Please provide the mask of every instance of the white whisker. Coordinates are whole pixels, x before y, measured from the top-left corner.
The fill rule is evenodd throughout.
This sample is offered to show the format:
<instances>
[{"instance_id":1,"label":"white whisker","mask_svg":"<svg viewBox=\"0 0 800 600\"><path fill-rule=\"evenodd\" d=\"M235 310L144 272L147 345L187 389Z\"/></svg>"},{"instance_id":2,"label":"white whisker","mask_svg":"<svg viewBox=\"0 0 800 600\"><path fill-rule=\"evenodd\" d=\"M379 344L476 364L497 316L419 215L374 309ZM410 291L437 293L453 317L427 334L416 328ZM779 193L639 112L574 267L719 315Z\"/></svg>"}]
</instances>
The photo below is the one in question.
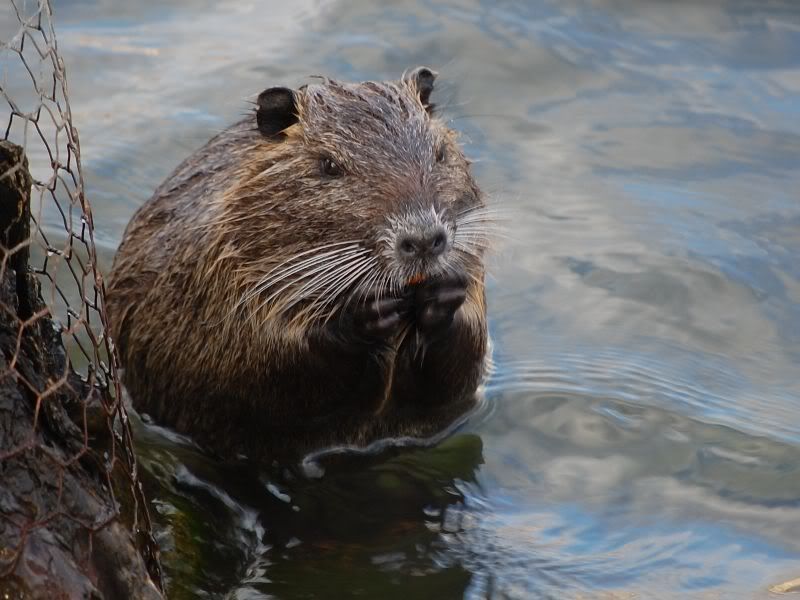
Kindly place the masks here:
<instances>
[{"instance_id":1,"label":"white whisker","mask_svg":"<svg viewBox=\"0 0 800 600\"><path fill-rule=\"evenodd\" d=\"M287 308L289 308L298 302L312 295L318 290L324 286L331 280L337 277L352 266L354 259L358 263L363 262L365 256L369 251L364 250L359 253L346 257L346 260L339 260L331 265L326 269L318 273L312 272L304 273L300 280L316 275L314 278L306 282L282 303Z\"/></svg>"},{"instance_id":2,"label":"white whisker","mask_svg":"<svg viewBox=\"0 0 800 600\"><path fill-rule=\"evenodd\" d=\"M373 268L376 260L372 258L360 264L356 270L347 274L347 277L343 278L334 288L328 291L324 300L318 302L319 308L313 313L312 318L320 315L338 299L344 291L356 283L361 277L370 272ZM326 322L335 311L331 310L325 318Z\"/></svg>"},{"instance_id":3,"label":"white whisker","mask_svg":"<svg viewBox=\"0 0 800 600\"><path fill-rule=\"evenodd\" d=\"M300 281L314 275L319 277L323 277L341 265L346 266L350 261L359 256L362 251L353 251L345 256L336 256L336 261L332 263L323 262L320 264L315 263L312 269L300 271L300 276L291 279L270 293L266 298L262 299L258 306L257 311L261 310L282 294ZM261 285L247 295L249 297L243 300L245 302L251 298L268 290L275 286L275 282L268 286ZM283 281L286 277L282 277L279 281Z\"/></svg>"},{"instance_id":4,"label":"white whisker","mask_svg":"<svg viewBox=\"0 0 800 600\"><path fill-rule=\"evenodd\" d=\"M256 284L253 291L253 295L260 293L265 289L274 285L286 278L298 272L311 267L319 263L323 263L341 257L349 256L352 253L361 250L356 246L349 246L349 247L327 252L307 258L297 263L291 262L289 263L285 262L270 271L260 280Z\"/></svg>"}]
</instances>

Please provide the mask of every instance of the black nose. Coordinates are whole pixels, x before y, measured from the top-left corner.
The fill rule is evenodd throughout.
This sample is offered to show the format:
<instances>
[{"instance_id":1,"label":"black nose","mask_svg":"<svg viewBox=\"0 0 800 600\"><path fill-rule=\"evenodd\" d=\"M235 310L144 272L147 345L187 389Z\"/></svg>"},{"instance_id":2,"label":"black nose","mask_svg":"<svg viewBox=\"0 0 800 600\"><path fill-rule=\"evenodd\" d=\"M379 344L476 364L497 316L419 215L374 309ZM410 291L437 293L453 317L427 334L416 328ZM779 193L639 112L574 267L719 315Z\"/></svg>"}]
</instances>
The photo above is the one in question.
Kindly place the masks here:
<instances>
[{"instance_id":1,"label":"black nose","mask_svg":"<svg viewBox=\"0 0 800 600\"><path fill-rule=\"evenodd\" d=\"M447 243L447 235L445 230L441 227L422 234L404 234L398 238L396 247L399 254L403 257L408 259L430 257L435 257L442 254L445 251Z\"/></svg>"}]
</instances>

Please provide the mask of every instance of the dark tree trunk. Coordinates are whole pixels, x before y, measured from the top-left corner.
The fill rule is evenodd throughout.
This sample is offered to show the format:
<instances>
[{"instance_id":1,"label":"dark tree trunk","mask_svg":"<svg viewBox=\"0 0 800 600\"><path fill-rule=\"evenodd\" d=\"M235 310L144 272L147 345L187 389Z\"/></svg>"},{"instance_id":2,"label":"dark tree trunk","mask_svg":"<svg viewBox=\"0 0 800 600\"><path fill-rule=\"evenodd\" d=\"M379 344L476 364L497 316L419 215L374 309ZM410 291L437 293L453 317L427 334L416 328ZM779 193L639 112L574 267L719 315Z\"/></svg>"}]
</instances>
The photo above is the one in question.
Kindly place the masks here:
<instances>
[{"instance_id":1,"label":"dark tree trunk","mask_svg":"<svg viewBox=\"0 0 800 600\"><path fill-rule=\"evenodd\" d=\"M107 441L115 432L106 430L106 437L92 432L87 414L92 408L92 390L69 367L61 338L42 301L37 277L29 272L30 214L31 178L22 148L0 140L0 380L0 598L71 599L75 598L156 599L163 597L148 573L148 565L139 552L140 545L122 516L136 511L136 507L118 506L111 488L117 486L116 476L108 471ZM111 428L112 419L100 418L101 427ZM136 485L135 477L126 484Z\"/></svg>"}]
</instances>

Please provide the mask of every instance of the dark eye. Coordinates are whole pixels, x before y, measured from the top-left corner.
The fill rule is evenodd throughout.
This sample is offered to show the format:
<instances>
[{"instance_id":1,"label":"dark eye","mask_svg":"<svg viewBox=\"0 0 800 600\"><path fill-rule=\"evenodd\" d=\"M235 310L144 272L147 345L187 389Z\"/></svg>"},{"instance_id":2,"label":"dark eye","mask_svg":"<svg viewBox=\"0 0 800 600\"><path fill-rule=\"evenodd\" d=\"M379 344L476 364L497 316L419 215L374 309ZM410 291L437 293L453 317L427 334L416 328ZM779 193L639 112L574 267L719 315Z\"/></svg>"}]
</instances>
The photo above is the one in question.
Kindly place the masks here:
<instances>
[{"instance_id":1,"label":"dark eye","mask_svg":"<svg viewBox=\"0 0 800 600\"><path fill-rule=\"evenodd\" d=\"M339 177L343 174L343 170L339 164L329 157L324 157L320 159L320 166L321 172L325 175L329 177Z\"/></svg>"},{"instance_id":2,"label":"dark eye","mask_svg":"<svg viewBox=\"0 0 800 600\"><path fill-rule=\"evenodd\" d=\"M446 149L444 144L442 144L437 147L435 156L436 162L440 163L444 161L446 156Z\"/></svg>"}]
</instances>

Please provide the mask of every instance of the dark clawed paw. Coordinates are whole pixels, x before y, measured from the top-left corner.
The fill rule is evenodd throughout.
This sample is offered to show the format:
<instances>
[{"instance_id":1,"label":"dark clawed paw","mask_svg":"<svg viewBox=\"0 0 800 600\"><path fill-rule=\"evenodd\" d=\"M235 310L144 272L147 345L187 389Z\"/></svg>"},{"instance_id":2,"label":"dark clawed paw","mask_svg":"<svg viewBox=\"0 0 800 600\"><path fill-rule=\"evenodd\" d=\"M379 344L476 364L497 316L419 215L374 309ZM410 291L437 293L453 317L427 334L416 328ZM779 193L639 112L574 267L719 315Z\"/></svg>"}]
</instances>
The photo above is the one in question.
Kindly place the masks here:
<instances>
[{"instance_id":1,"label":"dark clawed paw","mask_svg":"<svg viewBox=\"0 0 800 600\"><path fill-rule=\"evenodd\" d=\"M434 336L442 333L451 325L456 312L466 299L467 282L466 278L457 276L432 279L416 289L415 298L416 324L420 332L429 336Z\"/></svg>"},{"instance_id":2,"label":"dark clawed paw","mask_svg":"<svg viewBox=\"0 0 800 600\"><path fill-rule=\"evenodd\" d=\"M371 295L361 302L352 304L347 307L345 318L342 324L350 336L364 341L375 341L388 340L398 333L404 322L405 316L409 309L409 304L406 299L393 297L379 297L375 295Z\"/></svg>"}]
</instances>

